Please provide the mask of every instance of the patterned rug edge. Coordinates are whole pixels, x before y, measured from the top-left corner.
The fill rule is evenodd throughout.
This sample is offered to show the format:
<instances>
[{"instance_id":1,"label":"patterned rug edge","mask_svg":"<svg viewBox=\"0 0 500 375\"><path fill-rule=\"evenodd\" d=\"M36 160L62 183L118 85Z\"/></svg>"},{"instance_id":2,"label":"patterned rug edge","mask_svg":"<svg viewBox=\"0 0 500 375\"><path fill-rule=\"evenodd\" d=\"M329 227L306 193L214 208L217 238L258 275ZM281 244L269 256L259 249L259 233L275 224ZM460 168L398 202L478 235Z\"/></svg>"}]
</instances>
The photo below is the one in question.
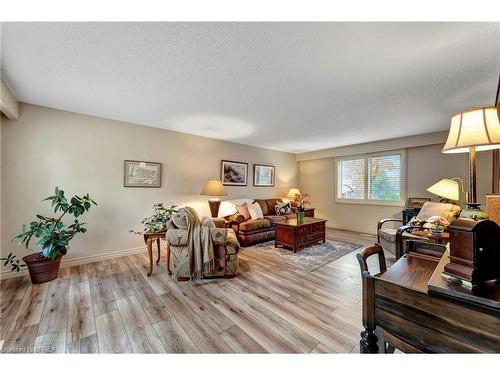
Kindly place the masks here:
<instances>
[{"instance_id":1,"label":"patterned rug edge","mask_svg":"<svg viewBox=\"0 0 500 375\"><path fill-rule=\"evenodd\" d=\"M277 260L277 259L295 267L298 267L309 272L313 272L338 259L350 253L363 247L364 245L342 240L327 240L327 242L334 243L340 243L352 246L352 248L340 251L333 256L332 259L329 259L322 263L314 266L311 268L304 267L292 262L288 261L282 257L278 257L274 254L270 253L264 255ZM271 240L255 245L243 248L244 249L251 249L255 251L261 252L264 247L270 246L274 246L274 240Z\"/></svg>"}]
</instances>

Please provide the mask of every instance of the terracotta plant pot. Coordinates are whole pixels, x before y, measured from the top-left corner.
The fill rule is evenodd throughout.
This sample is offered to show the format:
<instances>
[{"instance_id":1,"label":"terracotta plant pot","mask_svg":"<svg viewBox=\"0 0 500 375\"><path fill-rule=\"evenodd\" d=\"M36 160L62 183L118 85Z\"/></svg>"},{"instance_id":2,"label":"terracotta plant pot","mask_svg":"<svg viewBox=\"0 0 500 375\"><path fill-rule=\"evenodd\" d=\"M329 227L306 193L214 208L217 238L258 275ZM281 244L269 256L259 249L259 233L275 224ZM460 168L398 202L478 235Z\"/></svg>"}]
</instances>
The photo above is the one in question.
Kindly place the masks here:
<instances>
[{"instance_id":1,"label":"terracotta plant pot","mask_svg":"<svg viewBox=\"0 0 500 375\"><path fill-rule=\"evenodd\" d=\"M31 280L33 284L39 284L47 282L53 280L57 278L59 268L62 256L60 254L56 259L52 260L45 258L41 258L40 255L42 253L36 253L23 257L22 259L26 264L28 268Z\"/></svg>"}]
</instances>

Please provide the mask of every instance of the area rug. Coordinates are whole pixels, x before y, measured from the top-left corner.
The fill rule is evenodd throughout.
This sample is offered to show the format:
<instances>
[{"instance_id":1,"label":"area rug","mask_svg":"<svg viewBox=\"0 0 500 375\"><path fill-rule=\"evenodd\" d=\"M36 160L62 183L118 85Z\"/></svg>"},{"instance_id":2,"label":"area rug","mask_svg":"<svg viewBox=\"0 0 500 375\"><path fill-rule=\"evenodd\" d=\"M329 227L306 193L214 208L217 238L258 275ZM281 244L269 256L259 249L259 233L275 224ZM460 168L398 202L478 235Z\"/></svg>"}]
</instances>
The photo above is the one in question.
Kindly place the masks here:
<instances>
[{"instance_id":1,"label":"area rug","mask_svg":"<svg viewBox=\"0 0 500 375\"><path fill-rule=\"evenodd\" d=\"M300 249L295 253L292 251L281 247L275 248L273 240L252 246L251 249L292 265L309 271L311 272L353 251L362 247L362 245L338 240L327 240L324 244L320 243Z\"/></svg>"}]
</instances>

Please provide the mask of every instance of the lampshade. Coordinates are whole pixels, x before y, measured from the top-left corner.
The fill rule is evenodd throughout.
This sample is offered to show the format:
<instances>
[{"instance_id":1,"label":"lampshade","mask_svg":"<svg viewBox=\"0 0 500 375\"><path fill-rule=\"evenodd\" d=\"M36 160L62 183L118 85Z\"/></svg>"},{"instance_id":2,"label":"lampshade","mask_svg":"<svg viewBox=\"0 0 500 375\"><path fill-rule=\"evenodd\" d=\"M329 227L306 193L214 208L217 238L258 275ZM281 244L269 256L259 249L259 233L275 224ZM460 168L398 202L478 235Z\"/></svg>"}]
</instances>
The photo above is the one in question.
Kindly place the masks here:
<instances>
[{"instance_id":1,"label":"lampshade","mask_svg":"<svg viewBox=\"0 0 500 375\"><path fill-rule=\"evenodd\" d=\"M226 195L223 184L222 184L221 180L217 179L209 179L202 190L200 194L202 195L213 196L224 196Z\"/></svg>"},{"instance_id":2,"label":"lampshade","mask_svg":"<svg viewBox=\"0 0 500 375\"><path fill-rule=\"evenodd\" d=\"M298 194L300 194L300 192L298 188L290 188L287 195L288 198L296 198L294 197Z\"/></svg>"},{"instance_id":3,"label":"lampshade","mask_svg":"<svg viewBox=\"0 0 500 375\"><path fill-rule=\"evenodd\" d=\"M482 107L484 108L473 109L458 114L452 117L450 128L447 140L442 152L445 153L462 153L469 152L470 147L476 147L476 151L482 151L500 148L500 124L498 114L496 107Z\"/></svg>"},{"instance_id":4,"label":"lampshade","mask_svg":"<svg viewBox=\"0 0 500 375\"><path fill-rule=\"evenodd\" d=\"M448 179L443 179L429 187L427 190L431 193L444 198L455 201L459 201L459 186L458 182Z\"/></svg>"}]
</instances>

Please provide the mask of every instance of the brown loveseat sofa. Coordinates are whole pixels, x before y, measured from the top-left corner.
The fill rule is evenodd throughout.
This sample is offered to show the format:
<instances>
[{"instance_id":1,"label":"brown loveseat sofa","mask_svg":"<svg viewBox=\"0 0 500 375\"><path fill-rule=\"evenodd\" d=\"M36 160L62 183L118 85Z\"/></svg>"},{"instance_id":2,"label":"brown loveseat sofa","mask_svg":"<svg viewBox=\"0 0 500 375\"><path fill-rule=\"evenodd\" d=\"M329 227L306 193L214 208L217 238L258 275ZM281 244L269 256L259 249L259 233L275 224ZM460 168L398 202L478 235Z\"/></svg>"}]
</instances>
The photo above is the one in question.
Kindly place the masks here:
<instances>
[{"instance_id":1,"label":"brown loveseat sofa","mask_svg":"<svg viewBox=\"0 0 500 375\"><path fill-rule=\"evenodd\" d=\"M280 221L282 222L295 217L295 213L284 216L277 216L275 210L275 204L284 202L279 198L274 198L272 199L255 199L254 202L258 203L263 213L264 218L252 220L254 219L245 220L243 215L237 213L225 217L226 220L230 222L232 228L236 234L240 245L246 247L258 243L268 241L274 239L275 231L274 224ZM295 208L293 206L291 211L295 212Z\"/></svg>"}]
</instances>

